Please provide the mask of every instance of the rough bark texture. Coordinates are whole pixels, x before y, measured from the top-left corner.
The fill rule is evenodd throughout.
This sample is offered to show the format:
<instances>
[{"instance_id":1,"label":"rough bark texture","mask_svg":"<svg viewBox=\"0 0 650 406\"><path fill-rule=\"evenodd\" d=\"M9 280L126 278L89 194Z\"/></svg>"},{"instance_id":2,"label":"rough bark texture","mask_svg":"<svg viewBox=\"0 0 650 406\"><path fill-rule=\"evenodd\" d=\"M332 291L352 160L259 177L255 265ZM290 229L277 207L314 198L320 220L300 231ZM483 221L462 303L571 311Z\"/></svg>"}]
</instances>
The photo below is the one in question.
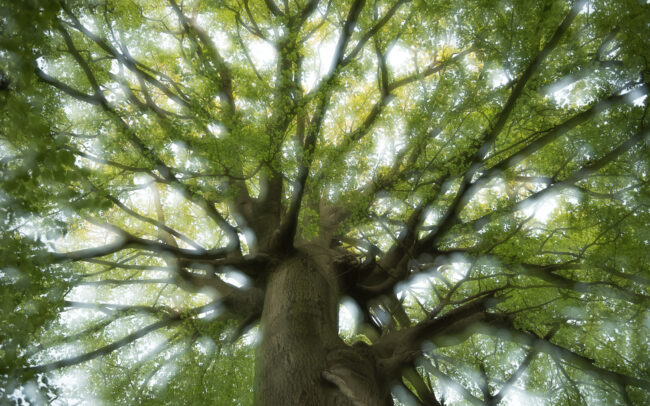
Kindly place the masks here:
<instances>
[{"instance_id":1,"label":"rough bark texture","mask_svg":"<svg viewBox=\"0 0 650 406\"><path fill-rule=\"evenodd\" d=\"M366 346L348 347L338 337L338 317L339 289L334 262L328 250L315 246L307 246L280 262L268 278L264 305L261 320L261 341L256 362L255 401L257 405L370 405L392 404L389 389L378 380L375 360L370 350Z\"/></svg>"}]
</instances>

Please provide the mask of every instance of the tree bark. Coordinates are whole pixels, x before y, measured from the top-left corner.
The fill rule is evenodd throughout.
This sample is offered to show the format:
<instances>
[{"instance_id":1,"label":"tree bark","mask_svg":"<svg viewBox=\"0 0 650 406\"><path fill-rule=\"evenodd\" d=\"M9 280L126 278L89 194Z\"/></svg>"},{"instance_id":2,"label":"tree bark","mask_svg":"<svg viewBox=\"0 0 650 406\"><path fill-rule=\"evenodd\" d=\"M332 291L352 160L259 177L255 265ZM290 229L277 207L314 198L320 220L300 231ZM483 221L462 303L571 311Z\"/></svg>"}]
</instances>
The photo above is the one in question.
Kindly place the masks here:
<instances>
[{"instance_id":1,"label":"tree bark","mask_svg":"<svg viewBox=\"0 0 650 406\"><path fill-rule=\"evenodd\" d=\"M335 262L327 249L314 246L301 249L277 265L267 280L265 300L261 320L261 339L256 360L255 383L255 404L260 406L291 405L392 405L389 387L378 376L375 358L367 346L348 346L338 337L338 318L339 290Z\"/></svg>"}]
</instances>

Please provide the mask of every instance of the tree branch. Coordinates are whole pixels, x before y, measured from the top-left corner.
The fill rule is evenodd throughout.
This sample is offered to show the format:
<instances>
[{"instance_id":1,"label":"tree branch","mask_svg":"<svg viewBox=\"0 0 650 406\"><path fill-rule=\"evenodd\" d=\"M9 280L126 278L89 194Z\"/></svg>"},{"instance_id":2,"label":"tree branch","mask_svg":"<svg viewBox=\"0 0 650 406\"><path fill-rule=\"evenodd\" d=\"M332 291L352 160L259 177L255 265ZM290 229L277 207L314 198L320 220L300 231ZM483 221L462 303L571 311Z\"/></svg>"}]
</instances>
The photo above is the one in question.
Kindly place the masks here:
<instances>
[{"instance_id":1,"label":"tree branch","mask_svg":"<svg viewBox=\"0 0 650 406\"><path fill-rule=\"evenodd\" d=\"M628 385L638 387L650 391L650 382L646 380L633 377L606 369L597 365L595 361L585 356L579 354L571 350L549 341L532 333L517 330L510 319L503 315L491 314L485 314L482 322L478 320L474 321L471 326L464 326L469 332L486 334L507 339L525 345L537 348L541 352L545 352L560 357L564 359L594 378L611 382L618 382L624 385ZM508 332L508 335L504 335L503 332Z\"/></svg>"},{"instance_id":2,"label":"tree branch","mask_svg":"<svg viewBox=\"0 0 650 406\"><path fill-rule=\"evenodd\" d=\"M486 309L496 305L493 294L487 293L483 297L449 311L440 317L434 317L435 313L409 328L393 331L379 338L372 348L381 360L383 372L390 376L400 371L402 367L419 356L422 351L422 341L434 335L438 335L458 322L480 313L484 313Z\"/></svg>"},{"instance_id":3,"label":"tree branch","mask_svg":"<svg viewBox=\"0 0 650 406\"><path fill-rule=\"evenodd\" d=\"M568 29L582 7L584 0L576 0L570 11L549 40L528 65L516 81L514 87L503 108L497 117L496 121L482 134L480 147L476 149L462 180L454 199L441 218L437 229L424 238L419 244L419 251L431 245L439 235L444 234L454 223L466 201L466 192L475 174L479 170L479 165L502 130L510 116L526 85L543 61L559 43L561 38Z\"/></svg>"},{"instance_id":4,"label":"tree branch","mask_svg":"<svg viewBox=\"0 0 650 406\"><path fill-rule=\"evenodd\" d=\"M179 322L190 315L197 315L212 310L215 306L214 302L206 305L195 308L185 314L180 313L166 317L162 320L151 324L112 343L90 352L50 363L35 366L27 367L27 371L39 373L52 371L58 369L69 366L77 365L110 353L127 345L152 332L162 328L170 326Z\"/></svg>"}]
</instances>

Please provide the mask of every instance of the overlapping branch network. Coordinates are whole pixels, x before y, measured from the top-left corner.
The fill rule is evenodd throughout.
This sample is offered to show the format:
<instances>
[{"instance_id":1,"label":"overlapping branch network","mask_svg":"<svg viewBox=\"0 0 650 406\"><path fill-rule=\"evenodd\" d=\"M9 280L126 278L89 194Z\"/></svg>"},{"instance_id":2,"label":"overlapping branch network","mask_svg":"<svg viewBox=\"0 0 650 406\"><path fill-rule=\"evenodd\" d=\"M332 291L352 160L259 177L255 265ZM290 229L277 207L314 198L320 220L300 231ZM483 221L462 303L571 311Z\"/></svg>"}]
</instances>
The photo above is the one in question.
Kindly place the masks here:
<instances>
[{"instance_id":1,"label":"overlapping branch network","mask_svg":"<svg viewBox=\"0 0 650 406\"><path fill-rule=\"evenodd\" d=\"M477 44L401 77L393 78L386 59L391 39L381 35L410 2L398 0L372 23L359 25L363 11L371 7L362 0L352 1L343 16L330 67L310 91L304 91L303 44L331 17L331 5L312 0L294 10L265 0L266 20L283 25L285 35L274 37L245 1L231 7L236 23L252 35L271 43L278 55L275 76L259 71L243 45L256 80L271 90L267 115L258 126L268 141L268 152L252 166L241 150L231 155L229 165L211 161L205 173L176 168L158 147L151 147L131 116L149 114L171 140L179 138L179 121L212 139L211 123L223 126L225 138L243 135L247 124L238 100L239 71L223 56L204 27L179 2L169 0L169 8L177 20L177 28L164 27L179 43L186 63L211 80L217 89L217 114L193 96L192 86L134 58L116 33L99 34L83 25L83 19L64 5L56 27L66 53L74 60L89 86L82 90L37 68L37 77L73 99L98 108L134 150L140 165L96 156L85 150L83 141L69 146L78 157L130 174L147 173L154 184L166 186L203 210L227 242L211 250L168 225L159 209L156 219L142 214L117 197L108 184L96 185L89 179L89 188L123 213L158 230L155 238L144 238L115 225L86 218L109 230L116 238L112 244L54 255L57 261L86 261L113 269L148 270L150 266L115 260L115 254L134 253L159 259L170 278L143 280L98 280L101 284L164 283L194 292L208 287L219 293L220 300L245 327L259 317L264 291L256 285L244 290L224 281L220 274L234 267L255 280L300 241L301 212L315 206L319 213L319 238L348 246L349 250L341 255L343 266L357 274L345 292L361 305L368 323L377 330L373 345L386 370L405 375L420 399L437 402L432 390L415 370L416 366L444 379L444 373L422 357L422 342L458 341L478 332L502 338L497 332L508 331L510 339L529 348L524 360L496 395L484 390L484 403L497 404L538 353L545 352L560 364L568 362L596 378L616 382L624 395L626 385L650 389L649 382L598 365L579 351L554 340L563 319L534 333L518 327L516 315L530 308L504 306L512 292L526 296L526 291L551 286L563 294L612 299L647 308L649 296L612 280L584 280L583 275L564 272L597 269L584 258L609 228L573 252L548 254L541 245L536 262L511 261L498 249L525 232L529 217L521 221L517 216L529 203L571 188L585 188L581 183L643 147L649 136L644 117L613 148L564 174L533 174L544 186L474 218L467 215L467 207L494 178L519 169L522 164L562 137L581 131L583 125L648 93L648 84L642 80L629 83L574 114L506 149L506 158L492 151L496 141L502 137L516 110L526 100L535 77L566 38L584 5L577 1L508 87L508 97L470 148L456 173L446 172L413 187L413 193L425 186L435 191L415 198L393 244L383 252L368 239L353 237L354 231L336 228L354 213L342 203L324 198L315 205L309 200L326 175L322 165L340 165L358 144L369 137L400 90L434 79L481 47ZM338 82L368 51L375 54L378 96L356 128L345 134L328 161L322 163L325 123L340 89ZM456 253L472 265L463 277L453 282L441 276L445 291L432 284L437 306L428 309L420 303L423 319L415 323L395 289L414 274L452 262ZM422 161L427 141L423 136L400 151L387 171L374 173L371 182L350 194L369 196L369 201L408 178L409 166ZM157 329L177 323L206 309L202 306L180 313L157 307L164 312L162 319L116 342L80 356L32 368L39 372L80 363L120 348ZM513 216L515 225L497 241L478 241L473 245L448 243L451 236L463 229L479 230L505 216ZM216 198L191 182L199 176L218 180L223 188ZM121 74L102 71L89 55L99 52L120 67ZM648 278L603 267L603 271L647 289ZM283 170L283 149L293 139L296 168ZM109 99L111 85L116 83L125 95L122 105ZM442 203L441 213L433 225L427 224L431 206ZM109 312L125 310L111 305L69 304L74 307L95 306ZM241 239L249 229L254 236L243 248ZM484 275L487 261L500 272ZM532 176L520 176L514 180L527 184ZM628 213L615 221L616 227L629 219ZM452 192L447 193L443 185L453 185Z\"/></svg>"}]
</instances>

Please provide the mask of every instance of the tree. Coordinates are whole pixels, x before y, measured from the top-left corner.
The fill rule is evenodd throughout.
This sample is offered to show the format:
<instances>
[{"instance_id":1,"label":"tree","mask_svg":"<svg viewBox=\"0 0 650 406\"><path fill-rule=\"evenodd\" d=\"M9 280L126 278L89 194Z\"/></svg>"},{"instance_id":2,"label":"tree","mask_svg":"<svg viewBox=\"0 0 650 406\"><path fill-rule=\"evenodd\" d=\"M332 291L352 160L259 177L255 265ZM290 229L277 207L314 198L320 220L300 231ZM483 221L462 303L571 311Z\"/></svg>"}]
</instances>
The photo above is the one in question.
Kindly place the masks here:
<instances>
[{"instance_id":1,"label":"tree","mask_svg":"<svg viewBox=\"0 0 650 406\"><path fill-rule=\"evenodd\" d=\"M649 13L647 2L632 0L551 1L297 0L140 1L128 0L2 1L1 56L2 133L0 138L2 235L2 397L17 403L54 401L57 385L47 380L56 369L84 368L97 395L124 404L256 403L260 405L509 404L530 396L551 404L646 404L649 400L650 178L648 157ZM339 304L359 311L355 330L340 332ZM239 338L259 325L257 343ZM253 394L247 388L251 369L255 350Z\"/></svg>"}]
</instances>

